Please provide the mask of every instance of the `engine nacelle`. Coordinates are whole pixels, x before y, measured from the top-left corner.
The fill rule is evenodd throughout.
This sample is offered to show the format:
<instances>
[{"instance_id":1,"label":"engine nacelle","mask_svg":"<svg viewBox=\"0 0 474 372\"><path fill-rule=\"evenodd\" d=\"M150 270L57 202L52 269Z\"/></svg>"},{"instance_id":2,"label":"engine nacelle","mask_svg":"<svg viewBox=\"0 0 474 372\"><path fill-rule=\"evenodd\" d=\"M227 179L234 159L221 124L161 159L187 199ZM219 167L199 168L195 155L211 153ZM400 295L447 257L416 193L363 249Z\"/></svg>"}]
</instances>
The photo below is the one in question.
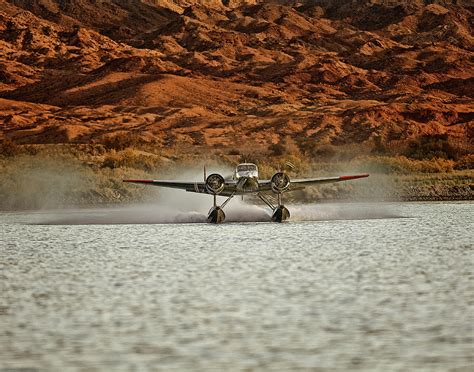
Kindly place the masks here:
<instances>
[{"instance_id":1,"label":"engine nacelle","mask_svg":"<svg viewBox=\"0 0 474 372\"><path fill-rule=\"evenodd\" d=\"M221 175L214 173L216 174L212 174L207 177L205 186L208 193L216 195L220 194L223 190L225 185L225 181L223 177Z\"/></svg>"},{"instance_id":2,"label":"engine nacelle","mask_svg":"<svg viewBox=\"0 0 474 372\"><path fill-rule=\"evenodd\" d=\"M281 193L289 189L290 185L290 179L288 175L286 173L282 172L278 172L273 175L271 179L271 188L273 192L277 193Z\"/></svg>"}]
</instances>

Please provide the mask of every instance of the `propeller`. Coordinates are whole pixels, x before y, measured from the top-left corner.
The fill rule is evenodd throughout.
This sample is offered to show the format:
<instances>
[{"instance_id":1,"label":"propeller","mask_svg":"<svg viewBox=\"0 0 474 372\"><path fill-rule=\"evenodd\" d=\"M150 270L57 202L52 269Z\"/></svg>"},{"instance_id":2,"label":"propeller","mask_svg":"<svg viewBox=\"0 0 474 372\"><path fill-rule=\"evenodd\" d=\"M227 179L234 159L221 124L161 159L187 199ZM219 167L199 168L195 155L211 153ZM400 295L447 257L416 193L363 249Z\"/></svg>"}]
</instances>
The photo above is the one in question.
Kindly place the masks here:
<instances>
[{"instance_id":1,"label":"propeller","mask_svg":"<svg viewBox=\"0 0 474 372\"><path fill-rule=\"evenodd\" d=\"M286 162L285 163L285 167L289 168L290 170L294 171L296 170L296 166L292 163L288 161Z\"/></svg>"}]
</instances>

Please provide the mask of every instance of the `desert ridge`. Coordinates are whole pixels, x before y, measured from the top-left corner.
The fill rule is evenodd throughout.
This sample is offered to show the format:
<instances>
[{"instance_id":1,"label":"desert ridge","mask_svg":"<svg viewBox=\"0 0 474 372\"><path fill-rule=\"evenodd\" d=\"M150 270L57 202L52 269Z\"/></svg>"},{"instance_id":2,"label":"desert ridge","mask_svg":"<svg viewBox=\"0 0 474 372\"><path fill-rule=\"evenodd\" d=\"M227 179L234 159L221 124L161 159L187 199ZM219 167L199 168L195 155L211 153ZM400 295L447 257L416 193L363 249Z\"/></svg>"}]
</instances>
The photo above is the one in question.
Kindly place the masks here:
<instances>
[{"instance_id":1,"label":"desert ridge","mask_svg":"<svg viewBox=\"0 0 474 372\"><path fill-rule=\"evenodd\" d=\"M18 144L65 143L102 143L111 137L130 133L148 143L163 145L179 142L191 145L230 146L238 137L264 148L291 136L301 146L302 140L331 145L382 143L391 146L424 136L445 135L457 142L467 143L471 139L474 107L472 98L474 75L472 56L472 8L465 4L392 1L324 2L278 2L160 1L148 2L133 0L108 3L77 1L64 5L57 1L10 1L0 0L0 93L5 137Z\"/></svg>"}]
</instances>

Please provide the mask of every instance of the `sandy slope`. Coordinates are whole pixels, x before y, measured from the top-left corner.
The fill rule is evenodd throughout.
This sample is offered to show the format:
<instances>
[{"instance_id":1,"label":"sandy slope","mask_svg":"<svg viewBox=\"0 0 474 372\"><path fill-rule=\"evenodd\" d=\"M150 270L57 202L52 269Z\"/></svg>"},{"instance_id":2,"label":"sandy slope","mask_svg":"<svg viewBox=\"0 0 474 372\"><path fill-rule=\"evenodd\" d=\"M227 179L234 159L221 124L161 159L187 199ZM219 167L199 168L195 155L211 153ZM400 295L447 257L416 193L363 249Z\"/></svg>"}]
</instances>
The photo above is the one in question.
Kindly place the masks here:
<instances>
[{"instance_id":1,"label":"sandy slope","mask_svg":"<svg viewBox=\"0 0 474 372\"><path fill-rule=\"evenodd\" d=\"M199 145L238 147L241 143L267 146L288 135L300 141L335 144L384 142L395 143L426 134L446 133L453 139L470 142L474 131L474 65L473 8L468 2L427 4L422 1L399 1L397 6L385 6L383 1L315 1L300 5L280 5L296 3L281 1L254 5L255 1L159 1L117 0L113 2L36 0L0 0L0 120L4 137L18 143L78 143L99 142L118 134L134 134L147 141L168 145L179 143Z\"/></svg>"}]
</instances>

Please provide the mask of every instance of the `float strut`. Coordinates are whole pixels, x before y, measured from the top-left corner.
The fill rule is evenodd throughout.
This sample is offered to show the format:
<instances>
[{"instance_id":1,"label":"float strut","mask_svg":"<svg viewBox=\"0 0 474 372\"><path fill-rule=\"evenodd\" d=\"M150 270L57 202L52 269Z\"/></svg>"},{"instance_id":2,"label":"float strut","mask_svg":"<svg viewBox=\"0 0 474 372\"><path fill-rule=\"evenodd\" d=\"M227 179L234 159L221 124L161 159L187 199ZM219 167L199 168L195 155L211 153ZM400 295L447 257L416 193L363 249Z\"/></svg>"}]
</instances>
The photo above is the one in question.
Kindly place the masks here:
<instances>
[{"instance_id":1,"label":"float strut","mask_svg":"<svg viewBox=\"0 0 474 372\"><path fill-rule=\"evenodd\" d=\"M235 194L235 190L224 202L221 206L222 210L228 202L234 197Z\"/></svg>"},{"instance_id":2,"label":"float strut","mask_svg":"<svg viewBox=\"0 0 474 372\"><path fill-rule=\"evenodd\" d=\"M276 207L262 194L258 193L257 196L268 206L273 210L275 210Z\"/></svg>"}]
</instances>

